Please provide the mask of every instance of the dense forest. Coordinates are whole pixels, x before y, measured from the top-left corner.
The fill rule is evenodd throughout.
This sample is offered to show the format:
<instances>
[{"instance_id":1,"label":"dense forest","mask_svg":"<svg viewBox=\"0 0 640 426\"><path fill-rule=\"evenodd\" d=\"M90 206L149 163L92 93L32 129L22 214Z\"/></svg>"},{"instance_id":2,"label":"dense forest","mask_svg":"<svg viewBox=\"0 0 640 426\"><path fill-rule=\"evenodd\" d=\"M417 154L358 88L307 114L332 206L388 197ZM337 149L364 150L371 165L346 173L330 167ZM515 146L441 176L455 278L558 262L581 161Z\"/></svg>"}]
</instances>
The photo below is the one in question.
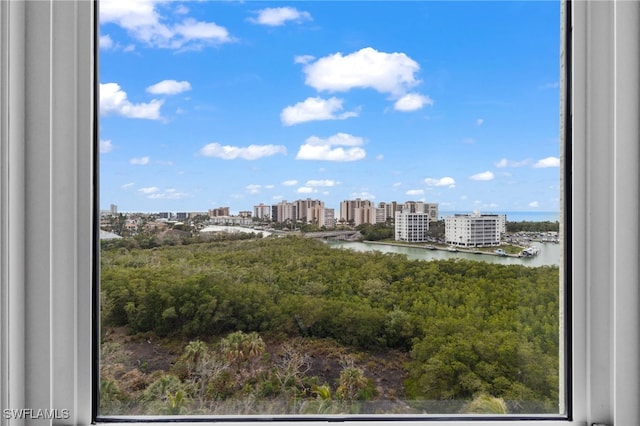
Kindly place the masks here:
<instances>
[{"instance_id":1,"label":"dense forest","mask_svg":"<svg viewBox=\"0 0 640 426\"><path fill-rule=\"evenodd\" d=\"M163 371L150 372L144 365L138 366L139 383L133 391L123 391L123 378L133 375L102 362L101 406L104 414L121 412L124 408L137 413L309 414L381 412L412 413L461 412L558 413L559 275L557 267L508 266L464 260L408 261L405 256L333 248L320 241L302 237L271 237L137 248L126 244L105 244L101 256L101 315L103 330L123 328L132 335L156 336L166 342L174 342L175 360ZM402 374L383 379L373 357L381 354L400 369ZM338 372L331 377L319 367L325 358L333 357ZM385 381L402 377L401 390L391 395L385 389ZM113 349L105 342L102 357L114 363Z\"/></svg>"},{"instance_id":2,"label":"dense forest","mask_svg":"<svg viewBox=\"0 0 640 426\"><path fill-rule=\"evenodd\" d=\"M559 226L560 226L558 221L553 222L551 221L542 221L538 222L530 221L510 222L508 221L506 225L507 231L511 233L520 232L559 232Z\"/></svg>"}]
</instances>

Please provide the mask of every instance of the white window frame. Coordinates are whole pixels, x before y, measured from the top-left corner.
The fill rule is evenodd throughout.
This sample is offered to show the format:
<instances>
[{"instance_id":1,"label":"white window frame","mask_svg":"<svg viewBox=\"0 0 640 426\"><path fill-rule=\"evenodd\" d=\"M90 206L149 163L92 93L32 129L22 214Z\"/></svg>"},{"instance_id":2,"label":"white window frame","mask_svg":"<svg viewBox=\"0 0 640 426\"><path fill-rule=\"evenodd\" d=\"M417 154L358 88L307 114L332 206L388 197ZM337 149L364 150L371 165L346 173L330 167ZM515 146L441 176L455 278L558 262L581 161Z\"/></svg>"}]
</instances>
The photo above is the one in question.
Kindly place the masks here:
<instances>
[{"instance_id":1,"label":"white window frame","mask_svg":"<svg viewBox=\"0 0 640 426\"><path fill-rule=\"evenodd\" d=\"M96 253L92 235L92 214L97 195L94 184L95 130L95 6L92 0L12 0L0 2L0 426L47 422L10 420L4 415L4 409L53 408L69 410L69 418L49 421L53 424L87 425L92 422L92 322L92 262ZM568 311L572 325L570 358L572 389L570 396L572 419L564 421L503 421L500 425L631 425L640 419L639 231L640 87L640 1L575 1L571 4L571 117L563 123L569 124L574 148L567 161L571 163L571 241L572 309ZM449 425L489 425L489 421L448 421ZM429 420L405 424L434 424Z\"/></svg>"}]
</instances>

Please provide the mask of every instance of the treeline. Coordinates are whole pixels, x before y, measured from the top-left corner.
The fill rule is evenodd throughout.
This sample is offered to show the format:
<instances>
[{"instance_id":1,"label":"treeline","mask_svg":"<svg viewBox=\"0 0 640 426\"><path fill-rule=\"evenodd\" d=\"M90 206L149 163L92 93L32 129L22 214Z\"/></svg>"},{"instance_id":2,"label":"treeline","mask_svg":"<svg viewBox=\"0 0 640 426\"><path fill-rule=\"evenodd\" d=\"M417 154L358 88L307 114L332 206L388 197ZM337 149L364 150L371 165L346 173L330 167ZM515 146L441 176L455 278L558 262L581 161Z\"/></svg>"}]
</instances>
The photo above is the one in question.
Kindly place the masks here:
<instances>
[{"instance_id":1,"label":"treeline","mask_svg":"<svg viewBox=\"0 0 640 426\"><path fill-rule=\"evenodd\" d=\"M164 246L168 246L198 244L205 242L248 240L262 237L263 233L257 232L246 233L244 232L220 232L202 233L194 235L183 231L171 230L159 235L137 235L133 237L106 239L100 241L101 251L105 251L122 248L127 250L136 249L149 249Z\"/></svg>"},{"instance_id":2,"label":"treeline","mask_svg":"<svg viewBox=\"0 0 640 426\"><path fill-rule=\"evenodd\" d=\"M394 238L394 226L385 223L381 223L373 224L366 223L358 226L356 228L362 236L362 240L373 241L377 241Z\"/></svg>"},{"instance_id":3,"label":"treeline","mask_svg":"<svg viewBox=\"0 0 640 426\"><path fill-rule=\"evenodd\" d=\"M367 350L393 348L409 352L412 360L407 366L406 398L416 407L433 400L470 400L481 393L503 398L513 412L558 412L559 273L557 267L530 268L460 260L432 261L408 261L405 256L335 249L312 239L289 237L239 241L223 241L148 249L113 248L102 252L101 308L104 324L115 326L127 325L132 333L152 331L162 336L175 335L206 339L239 331L267 336L331 338L345 345Z\"/></svg>"},{"instance_id":4,"label":"treeline","mask_svg":"<svg viewBox=\"0 0 640 426\"><path fill-rule=\"evenodd\" d=\"M507 232L559 232L559 222L545 221L535 222L531 221L509 222L509 220L506 224Z\"/></svg>"}]
</instances>

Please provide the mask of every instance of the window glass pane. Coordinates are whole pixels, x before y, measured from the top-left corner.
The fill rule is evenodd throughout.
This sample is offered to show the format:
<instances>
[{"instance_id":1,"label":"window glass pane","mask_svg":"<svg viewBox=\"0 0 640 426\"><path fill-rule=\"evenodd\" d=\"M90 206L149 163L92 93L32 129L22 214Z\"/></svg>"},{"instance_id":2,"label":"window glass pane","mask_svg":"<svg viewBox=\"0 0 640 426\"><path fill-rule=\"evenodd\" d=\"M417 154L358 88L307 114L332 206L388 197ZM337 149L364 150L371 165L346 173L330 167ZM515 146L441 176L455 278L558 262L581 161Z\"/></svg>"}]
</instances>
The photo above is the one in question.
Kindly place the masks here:
<instances>
[{"instance_id":1,"label":"window glass pane","mask_svg":"<svg viewBox=\"0 0 640 426\"><path fill-rule=\"evenodd\" d=\"M559 272L564 244L561 232L560 93L560 3L553 1L409 1L181 2L100 1L100 107L101 289L100 415L327 416L470 414L566 416L561 317L564 284Z\"/></svg>"}]
</instances>

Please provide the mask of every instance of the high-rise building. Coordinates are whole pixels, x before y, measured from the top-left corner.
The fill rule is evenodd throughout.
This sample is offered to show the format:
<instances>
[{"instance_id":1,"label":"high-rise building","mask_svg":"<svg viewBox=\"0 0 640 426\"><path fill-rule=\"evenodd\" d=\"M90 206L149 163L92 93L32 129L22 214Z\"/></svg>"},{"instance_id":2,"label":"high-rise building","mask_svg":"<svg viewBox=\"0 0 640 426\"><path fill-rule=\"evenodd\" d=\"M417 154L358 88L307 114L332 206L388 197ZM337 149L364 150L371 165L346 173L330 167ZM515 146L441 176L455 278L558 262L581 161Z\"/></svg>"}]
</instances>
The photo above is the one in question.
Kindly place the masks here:
<instances>
[{"instance_id":1,"label":"high-rise building","mask_svg":"<svg viewBox=\"0 0 640 426\"><path fill-rule=\"evenodd\" d=\"M325 208L324 211L324 217L323 222L324 223L319 226L324 226L328 228L335 228L336 226L335 213L335 209L331 208Z\"/></svg>"},{"instance_id":2,"label":"high-rise building","mask_svg":"<svg viewBox=\"0 0 640 426\"><path fill-rule=\"evenodd\" d=\"M274 221L279 222L285 222L287 221L296 222L298 218L297 212L297 208L295 203L289 203L285 200L282 200L281 202L274 206L276 213Z\"/></svg>"},{"instance_id":3,"label":"high-rise building","mask_svg":"<svg viewBox=\"0 0 640 426\"><path fill-rule=\"evenodd\" d=\"M422 202L408 201L404 203L402 210L408 210L413 213L428 213L431 222L438 220L438 203L428 203Z\"/></svg>"},{"instance_id":4,"label":"high-rise building","mask_svg":"<svg viewBox=\"0 0 640 426\"><path fill-rule=\"evenodd\" d=\"M221 217L230 216L230 208L228 207L218 207L220 208L211 209L208 211L209 217L213 218L214 217Z\"/></svg>"},{"instance_id":5,"label":"high-rise building","mask_svg":"<svg viewBox=\"0 0 640 426\"><path fill-rule=\"evenodd\" d=\"M253 217L257 218L261 220L271 220L271 206L262 204L253 207Z\"/></svg>"},{"instance_id":6,"label":"high-rise building","mask_svg":"<svg viewBox=\"0 0 640 426\"><path fill-rule=\"evenodd\" d=\"M294 203L296 207L297 214L297 218L300 220L306 221L306 223L319 223L320 219L319 216L321 216L324 208L324 202L320 200L313 200L309 198L303 200L296 200Z\"/></svg>"},{"instance_id":7,"label":"high-rise building","mask_svg":"<svg viewBox=\"0 0 640 426\"><path fill-rule=\"evenodd\" d=\"M368 200L361 200L359 197L354 200L346 200L341 202L340 207L340 221L349 224L358 225L364 223L375 223L375 217L376 219L374 204Z\"/></svg>"}]
</instances>

